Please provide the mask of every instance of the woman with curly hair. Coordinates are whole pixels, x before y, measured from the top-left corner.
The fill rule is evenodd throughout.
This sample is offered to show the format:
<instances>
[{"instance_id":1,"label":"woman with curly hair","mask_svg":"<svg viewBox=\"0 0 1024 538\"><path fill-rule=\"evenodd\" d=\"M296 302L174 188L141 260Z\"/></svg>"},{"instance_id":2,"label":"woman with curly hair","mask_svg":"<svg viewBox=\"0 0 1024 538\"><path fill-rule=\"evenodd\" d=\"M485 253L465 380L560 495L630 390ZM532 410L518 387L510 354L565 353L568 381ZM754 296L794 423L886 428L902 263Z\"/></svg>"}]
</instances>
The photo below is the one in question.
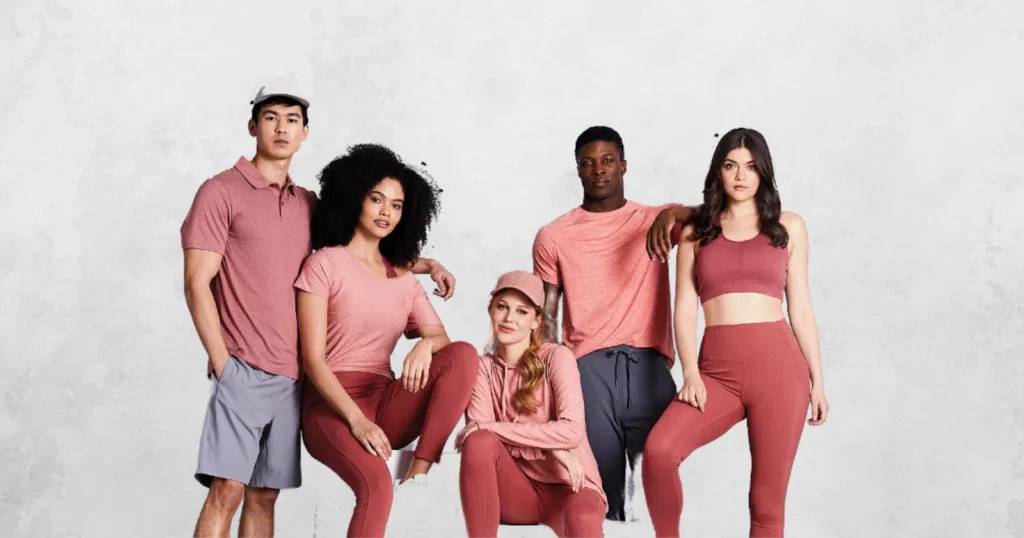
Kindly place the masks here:
<instances>
[{"instance_id":1,"label":"woman with curly hair","mask_svg":"<svg viewBox=\"0 0 1024 538\"><path fill-rule=\"evenodd\" d=\"M797 214L782 211L766 139L755 130L739 128L724 135L717 146L704 185L704 200L683 232L677 255L675 337L683 369L683 387L651 432L646 443L642 472L647 502L657 536L679 536L683 494L678 468L683 460L696 449L716 439L746 417L752 463L749 497L750 536L783 537L786 493L792 467L810 402L812 427L824 423L829 409L823 388L817 329L808 291L808 240L804 222ZM696 344L697 304L702 302L706 328L699 351ZM783 298L788 306L789 324L783 311Z\"/></svg>"},{"instance_id":2,"label":"woman with curly hair","mask_svg":"<svg viewBox=\"0 0 1024 538\"><path fill-rule=\"evenodd\" d=\"M456 438L456 447L461 450L460 493L469 537L495 537L500 523L525 524L545 523L559 536L602 537L602 522L608 507L596 461L587 439L580 376L573 353L565 346L542 342L540 332L543 322L544 285L540 278L522 270L504 274L495 285L488 309L492 330L491 351L480 360L475 386L466 414L467 427Z\"/></svg>"},{"instance_id":3,"label":"woman with curly hair","mask_svg":"<svg viewBox=\"0 0 1024 538\"><path fill-rule=\"evenodd\" d=\"M419 438L414 459L403 481L420 481L440 455L446 441L469 402L479 358L471 345L451 341L420 283L409 270L427 240L427 230L439 212L438 190L429 179L401 161L390 149L375 145L358 145L326 166L319 176L321 191L312 229L315 252L306 261L296 281L301 354L308 381L303 396L302 429L307 452L337 473L356 493L356 505L348 530L348 536L383 536L393 500L393 486L387 462L392 452ZM402 334L419 340L405 358L401 379L395 380L389 358Z\"/></svg>"}]
</instances>

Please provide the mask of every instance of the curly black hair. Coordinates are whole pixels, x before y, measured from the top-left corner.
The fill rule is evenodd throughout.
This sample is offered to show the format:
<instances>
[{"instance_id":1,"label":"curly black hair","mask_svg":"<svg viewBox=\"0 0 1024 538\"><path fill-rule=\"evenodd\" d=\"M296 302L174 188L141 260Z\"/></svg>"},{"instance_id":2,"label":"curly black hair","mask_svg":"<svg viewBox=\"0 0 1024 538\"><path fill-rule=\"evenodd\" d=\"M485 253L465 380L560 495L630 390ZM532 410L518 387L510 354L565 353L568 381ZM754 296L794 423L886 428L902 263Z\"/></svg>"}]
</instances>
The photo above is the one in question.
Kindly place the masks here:
<instances>
[{"instance_id":1,"label":"curly black hair","mask_svg":"<svg viewBox=\"0 0 1024 538\"><path fill-rule=\"evenodd\" d=\"M312 224L312 240L314 249L332 246L346 245L351 241L360 218L363 204L373 187L386 178L393 178L401 184L404 194L402 217L392 233L381 240L379 248L383 257L395 266L404 267L418 259L427 239L427 231L440 213L440 190L428 174L404 163L396 153L384 146L373 144L359 144L349 148L345 154L332 160L319 174L320 193Z\"/></svg>"}]
</instances>

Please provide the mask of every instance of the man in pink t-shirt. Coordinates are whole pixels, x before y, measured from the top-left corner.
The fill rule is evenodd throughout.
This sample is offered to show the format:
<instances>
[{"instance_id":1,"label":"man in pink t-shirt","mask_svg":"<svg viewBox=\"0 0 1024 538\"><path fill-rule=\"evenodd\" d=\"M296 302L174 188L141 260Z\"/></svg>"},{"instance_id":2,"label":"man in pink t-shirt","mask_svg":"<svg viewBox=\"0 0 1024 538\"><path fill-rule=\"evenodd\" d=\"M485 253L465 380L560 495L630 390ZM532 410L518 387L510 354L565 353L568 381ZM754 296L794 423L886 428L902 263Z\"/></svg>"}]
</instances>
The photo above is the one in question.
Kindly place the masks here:
<instances>
[{"instance_id":1,"label":"man in pink t-shirt","mask_svg":"<svg viewBox=\"0 0 1024 538\"><path fill-rule=\"evenodd\" d=\"M669 370L674 360L668 267L661 260L678 240L681 223L689 217L690 209L674 204L652 207L625 200L623 178L627 168L622 140L618 133L609 127L590 127L578 137L575 148L576 164L584 192L583 203L540 229L533 245L534 272L545 282L545 337L557 342L557 321L560 298L564 295L562 342L576 355L584 397L587 434L598 464L608 503L608 520L626 521L625 482L627 460L632 469L650 431L677 392ZM666 223L674 224L667 238L663 238ZM657 248L649 248L645 236Z\"/></svg>"},{"instance_id":2,"label":"man in pink t-shirt","mask_svg":"<svg viewBox=\"0 0 1024 538\"><path fill-rule=\"evenodd\" d=\"M289 175L291 159L308 135L308 101L291 93L265 92L262 88L254 101L248 131L257 140L254 159L240 158L233 167L202 183L180 230L185 262L185 298L195 326L207 355L207 374L214 382L201 436L196 480L210 489L195 529L194 536L220 536L229 534L231 519L244 500L239 532L243 536L273 534L275 503L280 489L300 487L300 436L301 382L294 283L303 262L311 250L311 223L317 195L293 183ZM434 293L449 298L454 291L454 278L434 260L419 259L412 268L412 273L430 273L440 288Z\"/></svg>"}]
</instances>

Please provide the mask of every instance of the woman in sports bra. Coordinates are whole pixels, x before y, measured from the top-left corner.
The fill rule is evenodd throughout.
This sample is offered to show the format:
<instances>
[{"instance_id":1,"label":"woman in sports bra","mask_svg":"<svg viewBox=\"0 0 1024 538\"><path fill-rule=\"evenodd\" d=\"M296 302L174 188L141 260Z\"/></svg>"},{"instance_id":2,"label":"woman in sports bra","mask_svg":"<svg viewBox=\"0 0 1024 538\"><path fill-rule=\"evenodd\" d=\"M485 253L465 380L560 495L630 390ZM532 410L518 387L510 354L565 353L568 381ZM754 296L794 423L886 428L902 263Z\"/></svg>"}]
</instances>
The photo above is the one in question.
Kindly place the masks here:
<instances>
[{"instance_id":1,"label":"woman in sports bra","mask_svg":"<svg viewBox=\"0 0 1024 538\"><path fill-rule=\"evenodd\" d=\"M758 131L740 128L723 135L716 149L705 181L704 202L682 234L677 257L675 336L685 381L677 399L666 410L647 439L642 470L647 503L657 536L679 536L683 495L678 466L693 450L716 439L746 417L753 465L749 496L750 537L783 537L786 493L792 466L810 402L812 425L824 424L828 411L823 385L816 324L809 297L807 271L808 240L803 220L794 213L782 212L767 142ZM698 301L703 307L706 327L698 354L696 335ZM782 309L785 297L792 330Z\"/></svg>"},{"instance_id":2,"label":"woman in sports bra","mask_svg":"<svg viewBox=\"0 0 1024 538\"><path fill-rule=\"evenodd\" d=\"M336 472L355 492L356 504L348 530L348 536L383 536L393 500L393 485L387 461L392 451L403 447L420 437L406 479L418 483L436 461L469 401L480 360L472 346L464 342L452 343L418 279L407 269L418 257L427 237L427 229L439 211L436 187L421 174L403 163L392 151L380 146L361 144L327 165L320 175L321 192L313 223L313 241L316 252L307 258L296 281L299 332L303 366L308 379L303 392L302 435L309 454ZM391 355L401 335L419 339L404 361L401 379L396 380L391 368Z\"/></svg>"}]
</instances>

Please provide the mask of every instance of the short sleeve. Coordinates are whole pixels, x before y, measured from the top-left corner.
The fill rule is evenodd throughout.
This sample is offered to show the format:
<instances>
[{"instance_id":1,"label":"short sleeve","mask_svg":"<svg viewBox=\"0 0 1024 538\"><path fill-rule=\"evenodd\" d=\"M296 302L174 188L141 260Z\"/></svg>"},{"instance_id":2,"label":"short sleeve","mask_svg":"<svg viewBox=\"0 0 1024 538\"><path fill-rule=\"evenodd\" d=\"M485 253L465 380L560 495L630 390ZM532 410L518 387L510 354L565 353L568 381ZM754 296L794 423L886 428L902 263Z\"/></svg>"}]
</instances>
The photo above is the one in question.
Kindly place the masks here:
<instances>
[{"instance_id":1,"label":"short sleeve","mask_svg":"<svg viewBox=\"0 0 1024 538\"><path fill-rule=\"evenodd\" d=\"M211 179L203 183L198 190L191 207L181 227L181 242L183 250L191 248L211 251L224 255L231 222L231 208L229 196L224 186L218 182Z\"/></svg>"},{"instance_id":2,"label":"short sleeve","mask_svg":"<svg viewBox=\"0 0 1024 538\"><path fill-rule=\"evenodd\" d=\"M405 333L408 338L413 338L416 334L416 330L424 327L441 324L441 320L430 302L424 289L417 279L415 281L413 302L406 326Z\"/></svg>"},{"instance_id":3,"label":"short sleeve","mask_svg":"<svg viewBox=\"0 0 1024 538\"><path fill-rule=\"evenodd\" d=\"M294 288L325 298L329 298L332 287L332 280L335 275L327 252L320 250L307 257L294 284Z\"/></svg>"},{"instance_id":4,"label":"short sleeve","mask_svg":"<svg viewBox=\"0 0 1024 538\"><path fill-rule=\"evenodd\" d=\"M560 285L557 252L554 239L548 229L545 227L539 230L535 238L533 246L533 263L534 273L544 282L555 285Z\"/></svg>"}]
</instances>

